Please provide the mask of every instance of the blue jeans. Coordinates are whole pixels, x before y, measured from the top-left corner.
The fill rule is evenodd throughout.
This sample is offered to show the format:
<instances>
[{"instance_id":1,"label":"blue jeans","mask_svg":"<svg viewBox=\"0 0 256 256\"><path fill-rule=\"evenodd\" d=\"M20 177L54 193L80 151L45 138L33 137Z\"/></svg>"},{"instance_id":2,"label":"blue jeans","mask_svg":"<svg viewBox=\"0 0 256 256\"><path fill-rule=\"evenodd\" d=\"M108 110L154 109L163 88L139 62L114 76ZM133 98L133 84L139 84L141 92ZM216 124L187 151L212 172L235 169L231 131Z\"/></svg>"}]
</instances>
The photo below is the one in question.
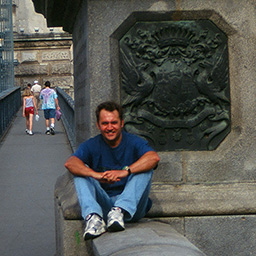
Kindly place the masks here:
<instances>
[{"instance_id":1,"label":"blue jeans","mask_svg":"<svg viewBox=\"0 0 256 256\"><path fill-rule=\"evenodd\" d=\"M101 186L99 182L93 178L89 177L81 177L75 176L74 181L77 193L78 199L80 204L82 216L85 219L88 214L94 213L98 214L107 222L107 215L113 206L119 207L125 210L124 219L125 222L132 222L137 221L146 215L151 206L151 200L149 199L149 195L153 170L143 173L133 174L129 176L126 184L124 189L122 193L118 195L110 197Z\"/></svg>"}]
</instances>

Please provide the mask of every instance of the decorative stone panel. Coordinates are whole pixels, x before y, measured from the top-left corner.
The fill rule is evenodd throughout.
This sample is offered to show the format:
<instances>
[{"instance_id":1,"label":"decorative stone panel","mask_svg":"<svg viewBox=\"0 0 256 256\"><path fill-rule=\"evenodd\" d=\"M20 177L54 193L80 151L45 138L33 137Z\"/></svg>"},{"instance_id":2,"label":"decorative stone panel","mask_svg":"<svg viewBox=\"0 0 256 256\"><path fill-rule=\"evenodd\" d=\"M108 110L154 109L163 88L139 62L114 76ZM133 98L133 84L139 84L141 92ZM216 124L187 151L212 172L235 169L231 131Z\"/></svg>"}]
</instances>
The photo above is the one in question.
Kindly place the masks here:
<instances>
[{"instance_id":1,"label":"decorative stone panel","mask_svg":"<svg viewBox=\"0 0 256 256\"><path fill-rule=\"evenodd\" d=\"M43 61L60 60L69 60L70 58L70 53L67 49L66 51L62 50L55 51L51 50L53 51L44 51L42 54L42 59Z\"/></svg>"},{"instance_id":2,"label":"decorative stone panel","mask_svg":"<svg viewBox=\"0 0 256 256\"><path fill-rule=\"evenodd\" d=\"M146 21L136 22L120 40L121 91L121 100L125 115L125 129L146 138L157 151L182 150L212 150L217 147L230 131L230 100L227 37L211 20L191 20L189 21Z\"/></svg>"}]
</instances>

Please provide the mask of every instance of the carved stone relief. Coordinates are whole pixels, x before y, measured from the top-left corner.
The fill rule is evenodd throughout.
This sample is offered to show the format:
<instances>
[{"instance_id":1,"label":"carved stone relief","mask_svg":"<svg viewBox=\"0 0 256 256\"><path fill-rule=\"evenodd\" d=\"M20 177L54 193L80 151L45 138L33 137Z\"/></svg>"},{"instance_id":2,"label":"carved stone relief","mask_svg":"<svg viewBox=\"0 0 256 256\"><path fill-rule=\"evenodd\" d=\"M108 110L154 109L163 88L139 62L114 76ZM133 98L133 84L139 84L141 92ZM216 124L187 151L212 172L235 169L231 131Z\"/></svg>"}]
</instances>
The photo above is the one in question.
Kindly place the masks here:
<instances>
[{"instance_id":1,"label":"carved stone relief","mask_svg":"<svg viewBox=\"0 0 256 256\"><path fill-rule=\"evenodd\" d=\"M124 111L125 125L126 130L146 138L153 147L159 151L182 150L213 150L220 144L230 131L230 99L227 36L212 22L208 20L193 20L189 21L180 21L136 22L120 40L121 96L121 101Z\"/></svg>"},{"instance_id":2,"label":"carved stone relief","mask_svg":"<svg viewBox=\"0 0 256 256\"><path fill-rule=\"evenodd\" d=\"M42 56L42 60L44 61L55 60L61 60L70 59L70 54L68 50L67 51L61 50L62 51L55 50L57 51L47 51L43 52Z\"/></svg>"}]
</instances>

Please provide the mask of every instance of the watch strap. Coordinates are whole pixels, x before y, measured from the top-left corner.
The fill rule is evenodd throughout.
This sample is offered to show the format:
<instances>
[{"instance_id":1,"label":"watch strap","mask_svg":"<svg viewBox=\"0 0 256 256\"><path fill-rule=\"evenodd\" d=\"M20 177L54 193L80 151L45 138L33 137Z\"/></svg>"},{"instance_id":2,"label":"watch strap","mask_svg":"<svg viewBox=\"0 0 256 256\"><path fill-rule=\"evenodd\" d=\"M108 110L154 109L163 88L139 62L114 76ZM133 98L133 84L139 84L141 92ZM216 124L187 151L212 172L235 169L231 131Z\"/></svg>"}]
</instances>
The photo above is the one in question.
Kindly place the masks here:
<instances>
[{"instance_id":1,"label":"watch strap","mask_svg":"<svg viewBox=\"0 0 256 256\"><path fill-rule=\"evenodd\" d=\"M123 169L124 170L128 171L128 176L131 175L131 170L129 166L124 166Z\"/></svg>"}]
</instances>

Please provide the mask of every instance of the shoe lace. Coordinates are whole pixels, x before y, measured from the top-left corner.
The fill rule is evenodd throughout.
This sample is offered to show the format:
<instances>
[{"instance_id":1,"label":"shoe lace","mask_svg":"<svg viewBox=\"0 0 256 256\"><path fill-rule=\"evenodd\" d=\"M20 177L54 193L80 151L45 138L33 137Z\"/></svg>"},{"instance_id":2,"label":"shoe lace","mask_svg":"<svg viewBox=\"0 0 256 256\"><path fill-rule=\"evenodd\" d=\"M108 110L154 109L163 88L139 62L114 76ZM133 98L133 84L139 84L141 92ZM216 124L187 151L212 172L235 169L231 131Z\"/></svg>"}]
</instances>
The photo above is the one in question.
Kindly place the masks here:
<instances>
[{"instance_id":1,"label":"shoe lace","mask_svg":"<svg viewBox=\"0 0 256 256\"><path fill-rule=\"evenodd\" d=\"M112 219L117 219L122 220L123 216L123 214L120 208L114 207L110 212L109 217Z\"/></svg>"},{"instance_id":2,"label":"shoe lace","mask_svg":"<svg viewBox=\"0 0 256 256\"><path fill-rule=\"evenodd\" d=\"M99 216L95 214L96 215L92 215L90 219L87 222L87 227L88 229L93 228L96 230L102 226L103 225L103 221L102 220Z\"/></svg>"}]
</instances>

